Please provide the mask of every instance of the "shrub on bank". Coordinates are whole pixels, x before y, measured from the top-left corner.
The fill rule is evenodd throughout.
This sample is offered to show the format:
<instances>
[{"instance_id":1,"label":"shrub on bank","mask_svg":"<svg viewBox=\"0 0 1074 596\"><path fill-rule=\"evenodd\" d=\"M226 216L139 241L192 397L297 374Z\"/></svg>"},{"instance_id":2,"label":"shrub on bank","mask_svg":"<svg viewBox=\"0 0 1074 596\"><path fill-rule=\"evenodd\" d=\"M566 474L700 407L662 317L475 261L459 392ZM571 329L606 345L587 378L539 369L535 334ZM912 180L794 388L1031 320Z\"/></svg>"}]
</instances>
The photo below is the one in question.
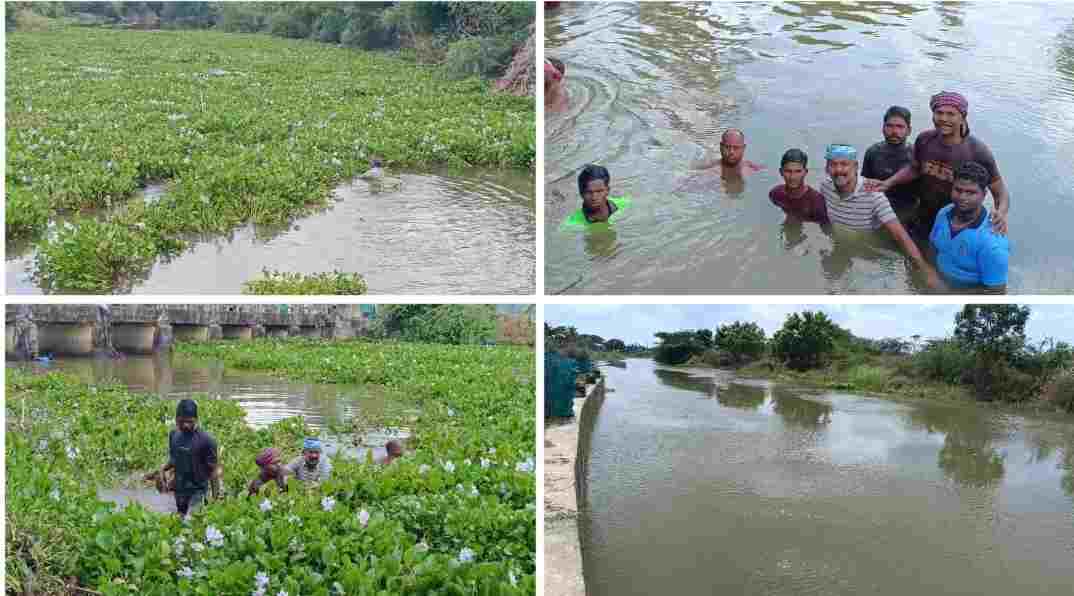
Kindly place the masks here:
<instances>
[{"instance_id":1,"label":"shrub on bank","mask_svg":"<svg viewBox=\"0 0 1074 596\"><path fill-rule=\"evenodd\" d=\"M1043 398L1057 407L1061 408L1069 412L1074 412L1074 368L1069 368L1056 376L1046 388L1043 394Z\"/></svg>"},{"instance_id":2,"label":"shrub on bank","mask_svg":"<svg viewBox=\"0 0 1074 596\"><path fill-rule=\"evenodd\" d=\"M336 271L329 273L303 274L270 270L266 268L263 272L264 278L243 283L243 294L268 295L361 295L366 293L367 287L363 277L357 273L347 273Z\"/></svg>"}]
</instances>

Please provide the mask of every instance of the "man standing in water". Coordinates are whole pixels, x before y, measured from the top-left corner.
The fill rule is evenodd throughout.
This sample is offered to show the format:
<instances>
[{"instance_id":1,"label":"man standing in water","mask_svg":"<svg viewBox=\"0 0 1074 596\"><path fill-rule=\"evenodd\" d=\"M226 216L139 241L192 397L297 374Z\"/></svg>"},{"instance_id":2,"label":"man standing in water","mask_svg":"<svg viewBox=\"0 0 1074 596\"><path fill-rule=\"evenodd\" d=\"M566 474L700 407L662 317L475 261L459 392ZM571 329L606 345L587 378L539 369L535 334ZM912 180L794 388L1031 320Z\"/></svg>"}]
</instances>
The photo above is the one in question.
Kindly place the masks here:
<instances>
[{"instance_id":1,"label":"man standing in water","mask_svg":"<svg viewBox=\"0 0 1074 596\"><path fill-rule=\"evenodd\" d=\"M829 223L826 211L825 199L821 194L806 183L808 156L799 149L789 149L782 157L779 171L786 184L775 186L769 193L770 200L784 211L790 223L806 221L814 222L824 225Z\"/></svg>"},{"instance_id":2,"label":"man standing in water","mask_svg":"<svg viewBox=\"0 0 1074 596\"><path fill-rule=\"evenodd\" d=\"M209 434L200 430L197 426L198 420L197 403L190 399L182 399L177 406L175 422L177 427L169 433L169 461L157 472L147 474L146 479L156 476L163 478L168 471L175 470L175 500L178 513L182 516L187 516L202 505L211 485L213 499L219 498L220 470L218 463L218 448L215 439Z\"/></svg>"},{"instance_id":3,"label":"man standing in water","mask_svg":"<svg viewBox=\"0 0 1074 596\"><path fill-rule=\"evenodd\" d=\"M911 122L911 113L907 108L899 106L890 106L884 116L882 132L885 139L873 145L866 151L862 164L861 177L879 181L893 177L898 171L912 162L913 154L912 147L906 142L912 131ZM917 200L916 195L916 185L911 183L892 188L885 193L890 203L902 222L906 224L913 220Z\"/></svg>"},{"instance_id":4,"label":"man standing in water","mask_svg":"<svg viewBox=\"0 0 1074 596\"><path fill-rule=\"evenodd\" d=\"M1004 236L998 235L985 223L988 219L988 211L983 205L991 175L983 166L972 161L963 163L955 172L951 199L953 203L940 210L929 239L936 252L936 263L946 282L958 288L981 289L986 293L995 294L1005 293L1007 284L1009 253L1009 240Z\"/></svg>"},{"instance_id":5,"label":"man standing in water","mask_svg":"<svg viewBox=\"0 0 1074 596\"><path fill-rule=\"evenodd\" d=\"M950 203L955 172L963 162L974 161L985 167L990 176L989 186L995 203L995 210L990 214L993 231L1003 235L1007 234L1007 217L1009 209L1009 195L991 151L982 141L971 135L967 121L968 101L959 93L942 91L932 97L930 102L935 128L919 135L914 145L912 162L900 169L897 173L871 188L884 192L921 178L920 189L921 202L916 223L920 229L931 230L940 210Z\"/></svg>"},{"instance_id":6,"label":"man standing in water","mask_svg":"<svg viewBox=\"0 0 1074 596\"><path fill-rule=\"evenodd\" d=\"M821 183L821 192L825 198L827 215L831 222L857 231L872 231L885 228L902 250L926 275L928 287L935 289L942 286L939 276L934 268L926 261L917 247L898 220L885 195L879 192L866 190L858 173L857 150L850 145L835 144L827 146L826 157L826 171L831 178Z\"/></svg>"},{"instance_id":7,"label":"man standing in water","mask_svg":"<svg viewBox=\"0 0 1074 596\"><path fill-rule=\"evenodd\" d=\"M723 177L739 177L760 171L765 168L744 158L746 143L743 131L734 128L726 130L721 137L720 150L720 158L704 160L693 165L693 169L705 170L719 166Z\"/></svg>"},{"instance_id":8,"label":"man standing in water","mask_svg":"<svg viewBox=\"0 0 1074 596\"><path fill-rule=\"evenodd\" d=\"M545 92L544 103L546 111L553 112L559 112L566 111L569 105L569 97L564 79L565 75L565 63L555 58L546 58L544 62L544 88Z\"/></svg>"}]
</instances>

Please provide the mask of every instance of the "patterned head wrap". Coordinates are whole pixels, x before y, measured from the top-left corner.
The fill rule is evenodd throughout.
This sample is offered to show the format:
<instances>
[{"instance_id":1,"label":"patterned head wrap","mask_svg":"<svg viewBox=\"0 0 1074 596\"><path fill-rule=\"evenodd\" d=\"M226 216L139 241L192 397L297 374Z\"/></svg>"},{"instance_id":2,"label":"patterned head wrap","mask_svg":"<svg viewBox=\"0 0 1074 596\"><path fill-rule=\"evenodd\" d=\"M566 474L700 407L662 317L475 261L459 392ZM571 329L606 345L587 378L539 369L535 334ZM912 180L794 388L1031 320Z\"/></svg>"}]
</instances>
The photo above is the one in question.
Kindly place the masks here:
<instances>
[{"instance_id":1,"label":"patterned head wrap","mask_svg":"<svg viewBox=\"0 0 1074 596\"><path fill-rule=\"evenodd\" d=\"M560 81L563 77L563 75L550 61L546 60L544 62L544 72L545 76L555 81Z\"/></svg>"},{"instance_id":2,"label":"patterned head wrap","mask_svg":"<svg viewBox=\"0 0 1074 596\"><path fill-rule=\"evenodd\" d=\"M280 453L278 449L274 448L267 448L262 450L255 460L255 463L260 467L264 467L278 462Z\"/></svg>"},{"instance_id":3,"label":"patterned head wrap","mask_svg":"<svg viewBox=\"0 0 1074 596\"><path fill-rule=\"evenodd\" d=\"M826 149L826 160L841 159L847 159L855 161L857 160L857 151L853 146L842 144L829 144Z\"/></svg>"},{"instance_id":4,"label":"patterned head wrap","mask_svg":"<svg viewBox=\"0 0 1074 596\"><path fill-rule=\"evenodd\" d=\"M311 450L320 452L322 449L322 445L320 440L316 438L305 438L303 445L303 450Z\"/></svg>"},{"instance_id":5,"label":"patterned head wrap","mask_svg":"<svg viewBox=\"0 0 1074 596\"><path fill-rule=\"evenodd\" d=\"M941 91L932 97L930 101L930 110L935 111L938 107L946 105L956 108L965 118L968 112L968 102L964 96L956 92Z\"/></svg>"}]
</instances>

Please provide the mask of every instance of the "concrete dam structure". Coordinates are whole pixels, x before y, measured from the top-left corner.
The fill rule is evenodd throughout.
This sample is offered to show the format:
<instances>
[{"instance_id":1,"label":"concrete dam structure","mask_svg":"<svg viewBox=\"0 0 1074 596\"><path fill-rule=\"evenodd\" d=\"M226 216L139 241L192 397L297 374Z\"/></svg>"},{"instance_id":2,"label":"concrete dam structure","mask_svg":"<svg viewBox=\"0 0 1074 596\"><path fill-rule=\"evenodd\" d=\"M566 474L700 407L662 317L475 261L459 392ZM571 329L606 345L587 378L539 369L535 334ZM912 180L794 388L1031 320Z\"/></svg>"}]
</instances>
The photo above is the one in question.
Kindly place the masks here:
<instances>
[{"instance_id":1,"label":"concrete dam structure","mask_svg":"<svg viewBox=\"0 0 1074 596\"><path fill-rule=\"evenodd\" d=\"M168 350L174 341L205 341L223 339L247 341L257 337L314 337L328 339L346 339L366 334L376 307L369 305L44 305L11 304L5 308L6 355L10 359L31 359L43 354L68 356L113 355L117 353L150 354Z\"/></svg>"}]
</instances>

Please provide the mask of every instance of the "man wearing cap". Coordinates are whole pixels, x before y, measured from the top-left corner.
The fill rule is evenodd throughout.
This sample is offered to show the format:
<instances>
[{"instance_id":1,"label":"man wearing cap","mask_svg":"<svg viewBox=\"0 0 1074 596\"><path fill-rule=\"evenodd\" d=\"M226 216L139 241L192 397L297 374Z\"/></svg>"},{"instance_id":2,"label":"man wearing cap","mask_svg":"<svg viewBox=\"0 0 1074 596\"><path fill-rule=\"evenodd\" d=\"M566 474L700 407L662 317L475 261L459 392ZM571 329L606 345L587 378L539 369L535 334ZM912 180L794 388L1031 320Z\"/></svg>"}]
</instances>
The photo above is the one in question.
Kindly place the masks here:
<instances>
[{"instance_id":1,"label":"man wearing cap","mask_svg":"<svg viewBox=\"0 0 1074 596\"><path fill-rule=\"evenodd\" d=\"M248 487L248 494L252 496L258 494L263 485L275 481L281 493L287 491L287 476L290 472L280 464L280 450L270 447L262 450L254 460L259 469L259 475L252 480Z\"/></svg>"},{"instance_id":2,"label":"man wearing cap","mask_svg":"<svg viewBox=\"0 0 1074 596\"><path fill-rule=\"evenodd\" d=\"M211 486L213 499L218 498L221 470L218 464L218 448L215 439L209 434L199 429L197 425L198 420L197 403L190 399L184 399L179 402L176 411L176 428L169 432L169 461L158 471L146 475L146 478L157 477L163 478L167 472L174 470L175 500L178 513L183 516L187 516L203 504L208 490Z\"/></svg>"},{"instance_id":3,"label":"man wearing cap","mask_svg":"<svg viewBox=\"0 0 1074 596\"><path fill-rule=\"evenodd\" d=\"M316 483L329 479L331 472L331 464L327 457L322 457L322 445L320 440L316 438L305 438L303 446L303 451L301 456L291 461L285 468L287 472L294 475L297 479L306 484Z\"/></svg>"},{"instance_id":4,"label":"man wearing cap","mask_svg":"<svg viewBox=\"0 0 1074 596\"><path fill-rule=\"evenodd\" d=\"M985 167L990 177L989 187L996 207L990 214L992 229L1003 236L1007 233L1007 218L1009 207L1009 195L991 151L982 141L971 135L967 120L969 102L959 93L942 91L932 97L930 103L935 128L920 134L915 141L912 161L897 173L872 188L885 193L896 186L909 183L920 178L920 203L917 227L926 231L931 230L940 210L950 203L955 171L963 162L974 161Z\"/></svg>"},{"instance_id":5,"label":"man wearing cap","mask_svg":"<svg viewBox=\"0 0 1074 596\"><path fill-rule=\"evenodd\" d=\"M857 150L850 145L834 144L828 146L826 152L826 171L831 178L822 181L820 190L825 199L826 211L831 223L859 231L872 231L885 228L902 250L925 274L929 288L940 288L942 284L937 272L925 259L896 216L887 198L882 192L865 190L863 179L858 176Z\"/></svg>"}]
</instances>

